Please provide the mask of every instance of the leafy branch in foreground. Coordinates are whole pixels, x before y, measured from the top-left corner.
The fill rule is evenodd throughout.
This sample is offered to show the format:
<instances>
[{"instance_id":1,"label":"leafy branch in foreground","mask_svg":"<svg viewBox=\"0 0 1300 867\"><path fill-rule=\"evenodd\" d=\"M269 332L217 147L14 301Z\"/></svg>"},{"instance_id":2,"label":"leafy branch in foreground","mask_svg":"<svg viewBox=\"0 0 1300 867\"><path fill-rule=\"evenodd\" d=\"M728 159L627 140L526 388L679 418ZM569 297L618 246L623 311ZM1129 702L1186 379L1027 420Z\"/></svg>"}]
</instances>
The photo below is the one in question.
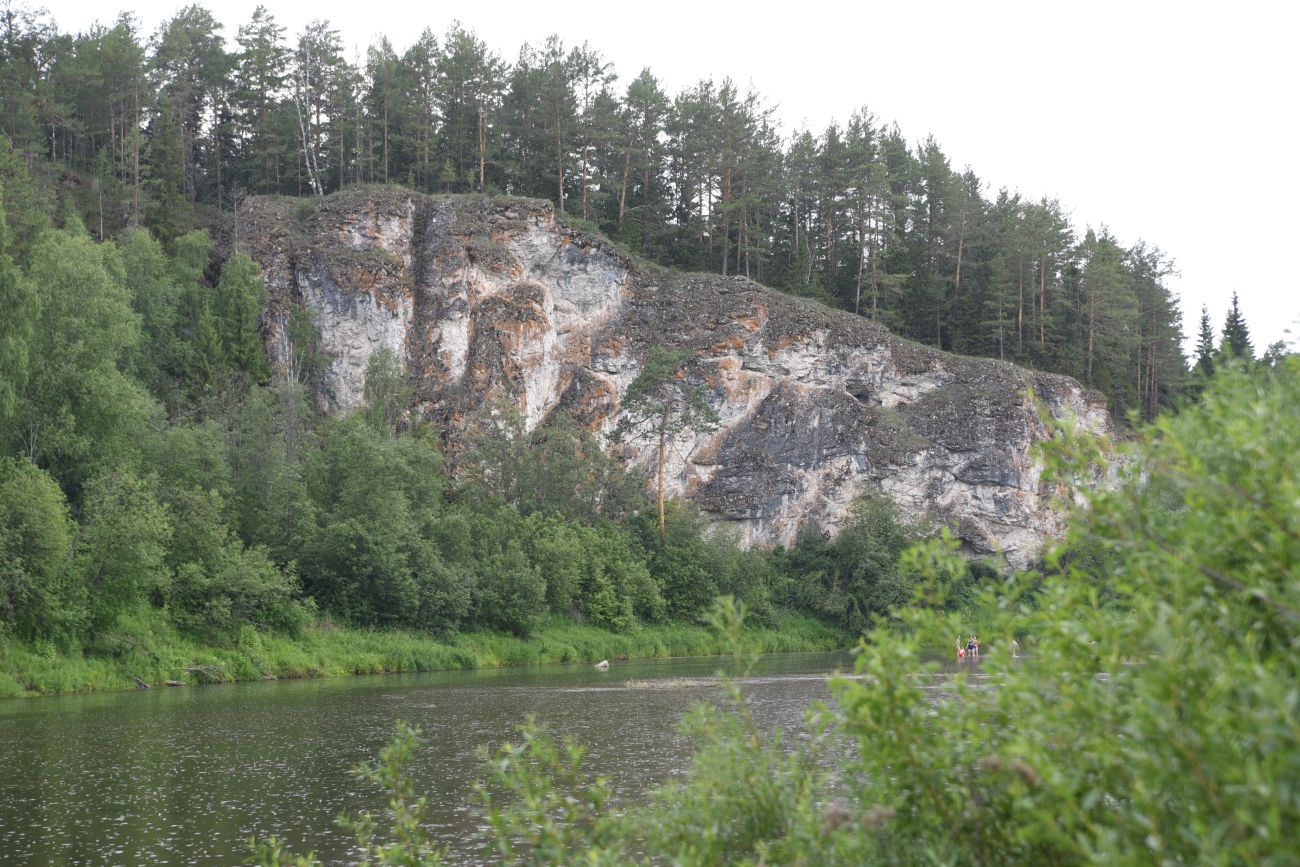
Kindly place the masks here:
<instances>
[{"instance_id":1,"label":"leafy branch in foreground","mask_svg":"<svg viewBox=\"0 0 1300 867\"><path fill-rule=\"evenodd\" d=\"M423 825L427 800L416 795L413 782L406 771L419 744L420 730L398 720L395 737L380 753L377 764L355 768L357 780L380 786L389 793L387 815L389 842L382 842L375 816L369 812L338 818L339 825L353 831L362 855L359 865L391 867L436 867L445 863L440 850L431 840L427 828ZM305 867L315 862L313 856L294 856L277 837L267 839L250 841L255 853L249 862L264 867Z\"/></svg>"}]
</instances>

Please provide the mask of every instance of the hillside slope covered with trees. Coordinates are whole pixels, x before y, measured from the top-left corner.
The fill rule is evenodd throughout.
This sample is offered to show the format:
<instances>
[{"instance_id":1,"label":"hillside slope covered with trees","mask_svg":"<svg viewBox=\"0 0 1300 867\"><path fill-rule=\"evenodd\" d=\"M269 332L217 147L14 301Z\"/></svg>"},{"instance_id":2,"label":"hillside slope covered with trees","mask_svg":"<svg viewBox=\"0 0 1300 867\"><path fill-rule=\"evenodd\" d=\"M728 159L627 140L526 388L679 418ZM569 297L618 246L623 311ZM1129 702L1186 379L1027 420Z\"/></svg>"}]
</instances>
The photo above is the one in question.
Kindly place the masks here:
<instances>
[{"instance_id":1,"label":"hillside slope covered with trees","mask_svg":"<svg viewBox=\"0 0 1300 867\"><path fill-rule=\"evenodd\" d=\"M824 645L908 599L914 578L897 560L913 534L882 501L867 502L836 541L810 536L788 550L743 551L723 538L707 538L690 510L669 504L662 525L641 480L604 456L583 430L557 423L526 433L517 419L496 417L502 435L464 443L452 466L435 430L397 424L391 410L404 384L382 355L366 373L366 406L344 417L322 417L304 384L322 360L304 351L291 372L271 372L260 328L266 290L256 264L243 252L213 253L249 194L317 195L359 183L401 183L423 191L493 191L550 197L571 221L588 221L630 250L669 265L743 275L874 318L921 342L1072 374L1107 393L1117 411L1154 415L1180 398L1186 372L1166 256L1142 243L1127 249L1106 232L1071 228L1060 204L986 195L973 173L954 171L935 142L910 145L899 130L858 111L846 126L781 138L761 97L708 81L670 97L648 70L621 84L599 52L550 39L506 64L464 28L425 34L401 54L381 39L358 67L343 59L339 35L321 22L290 38L264 8L230 35L201 6L188 6L149 35L128 15L80 34L63 33L49 17L12 4L0 11L0 382L0 695L169 679L220 649L237 655L220 677L473 663L471 656L368 655L342 666L298 656L280 668L265 661L263 637L309 644L334 634L331 625L439 636L535 636L558 623L627 637L644 628L686 629L719 593L744 599L755 619ZM1232 349L1251 354L1243 323L1228 323ZM546 659L600 652L560 643ZM962 573L968 585L992 573L974 561ZM107 665L103 679L76 666Z\"/></svg>"},{"instance_id":2,"label":"hillside slope covered with trees","mask_svg":"<svg viewBox=\"0 0 1300 867\"><path fill-rule=\"evenodd\" d=\"M566 45L555 35L505 60L459 24L440 34L429 28L400 53L385 37L356 64L344 57L342 36L324 20L290 35L264 7L230 34L201 6L191 5L148 34L129 13L80 34L61 33L54 20L20 6L7 8L0 25L0 130L18 150L69 172L87 223L99 238L144 223L167 244L188 229L212 223L250 194L318 195L358 183L400 183L423 192L499 192L552 199L560 213L589 221L633 251L672 267L739 274L882 321L902 335L957 353L996 357L1071 376L1106 393L1118 419L1135 410L1148 419L1175 402L1185 386L1180 313L1165 283L1174 262L1158 248L1141 242L1126 247L1103 227L1073 227L1064 204L988 189L971 168L957 169L932 138L916 142L867 110L844 106L849 122L782 135L762 94L742 91L730 80L704 80L673 95L664 91L650 68L622 80L598 47Z\"/></svg>"}]
</instances>

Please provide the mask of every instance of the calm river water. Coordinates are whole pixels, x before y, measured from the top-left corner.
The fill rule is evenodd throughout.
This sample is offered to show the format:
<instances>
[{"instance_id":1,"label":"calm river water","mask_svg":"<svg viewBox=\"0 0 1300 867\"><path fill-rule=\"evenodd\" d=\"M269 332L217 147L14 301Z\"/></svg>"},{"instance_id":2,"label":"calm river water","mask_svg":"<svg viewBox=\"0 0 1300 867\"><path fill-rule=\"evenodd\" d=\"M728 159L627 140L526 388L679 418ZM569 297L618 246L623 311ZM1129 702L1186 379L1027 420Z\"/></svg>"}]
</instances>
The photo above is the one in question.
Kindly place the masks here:
<instances>
[{"instance_id":1,"label":"calm river water","mask_svg":"<svg viewBox=\"0 0 1300 867\"><path fill-rule=\"evenodd\" d=\"M677 730L681 716L697 701L723 699L722 689L710 679L722 663L712 658L614 663L607 673L580 666L230 685L0 702L0 864L232 864L246 858L248 837L278 835L297 852L312 850L326 863L348 863L352 854L351 837L333 823L340 812L383 808L383 793L355 780L350 768L374 760L401 718L422 728L424 738L412 770L419 791L429 795L431 820L456 861L469 864L481 859L480 816L474 785L481 775L480 749L503 743L528 714L534 714L556 734L572 736L588 748L588 770L606 776L620 796L633 796L686 770L693 747ZM825 675L852 667L846 654L787 654L764 657L743 686L761 723L797 732L810 701L829 698Z\"/></svg>"}]
</instances>

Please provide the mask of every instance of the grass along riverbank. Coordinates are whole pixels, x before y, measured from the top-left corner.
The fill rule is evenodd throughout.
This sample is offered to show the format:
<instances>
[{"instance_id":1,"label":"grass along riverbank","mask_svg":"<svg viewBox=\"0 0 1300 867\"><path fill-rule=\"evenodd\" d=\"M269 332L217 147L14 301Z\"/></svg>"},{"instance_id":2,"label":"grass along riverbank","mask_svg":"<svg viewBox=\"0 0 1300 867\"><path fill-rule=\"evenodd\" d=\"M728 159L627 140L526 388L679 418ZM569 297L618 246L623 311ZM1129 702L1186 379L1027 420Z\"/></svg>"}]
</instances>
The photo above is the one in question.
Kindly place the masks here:
<instances>
[{"instance_id":1,"label":"grass along riverbank","mask_svg":"<svg viewBox=\"0 0 1300 867\"><path fill-rule=\"evenodd\" d=\"M123 619L121 626L110 638L85 652L61 653L51 646L34 646L9 637L0 638L0 698L139 688L140 681L156 687L176 680L187 684L572 663L593 663L605 658L657 658L718 655L727 652L726 641L705 626L679 623L647 625L623 634L559 619L549 622L529 638L489 632L470 632L442 641L428 635L392 630L365 630L321 624L307 629L297 638L245 629L232 647L207 646L177 632L158 612L143 612ZM830 650L849 647L853 638L804 614L780 614L773 628L746 628L743 640L748 650L761 653Z\"/></svg>"}]
</instances>

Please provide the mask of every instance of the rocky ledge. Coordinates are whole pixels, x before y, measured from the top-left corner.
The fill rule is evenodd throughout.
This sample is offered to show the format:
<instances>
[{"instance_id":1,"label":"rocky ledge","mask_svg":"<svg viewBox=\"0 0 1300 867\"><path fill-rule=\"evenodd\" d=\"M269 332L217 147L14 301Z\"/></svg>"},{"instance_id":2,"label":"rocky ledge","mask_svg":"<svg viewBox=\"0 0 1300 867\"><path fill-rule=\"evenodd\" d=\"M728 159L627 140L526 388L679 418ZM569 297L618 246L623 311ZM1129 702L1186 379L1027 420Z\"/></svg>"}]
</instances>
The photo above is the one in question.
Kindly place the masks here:
<instances>
[{"instance_id":1,"label":"rocky ledge","mask_svg":"<svg viewBox=\"0 0 1300 867\"><path fill-rule=\"evenodd\" d=\"M568 228L546 201L432 196L385 189L349 191L316 202L252 197L240 211L241 234L264 269L269 295L265 337L273 363L288 368L294 359L289 319L295 308L309 311L328 363L316 394L324 410L346 410L361 404L366 361L383 346L393 350L415 386L413 411L448 426L492 399L513 401L531 428L564 411L607 438L619 420L622 396L654 345L688 351L687 375L704 388L721 421L713 431L684 431L668 451L668 494L689 497L713 520L731 526L744 543L792 543L809 527L834 535L864 491L883 491L914 519L951 526L972 552L1001 554L1013 565L1026 565L1063 527L1033 447L1049 434L1028 397L1031 389L1056 417L1099 434L1112 429L1102 398L1065 376L1037 373L998 361L955 356L906 341L868 320L763 288L747 279L672 273L634 261L603 239ZM634 465L653 466L657 450L649 443L621 447Z\"/></svg>"}]
</instances>

